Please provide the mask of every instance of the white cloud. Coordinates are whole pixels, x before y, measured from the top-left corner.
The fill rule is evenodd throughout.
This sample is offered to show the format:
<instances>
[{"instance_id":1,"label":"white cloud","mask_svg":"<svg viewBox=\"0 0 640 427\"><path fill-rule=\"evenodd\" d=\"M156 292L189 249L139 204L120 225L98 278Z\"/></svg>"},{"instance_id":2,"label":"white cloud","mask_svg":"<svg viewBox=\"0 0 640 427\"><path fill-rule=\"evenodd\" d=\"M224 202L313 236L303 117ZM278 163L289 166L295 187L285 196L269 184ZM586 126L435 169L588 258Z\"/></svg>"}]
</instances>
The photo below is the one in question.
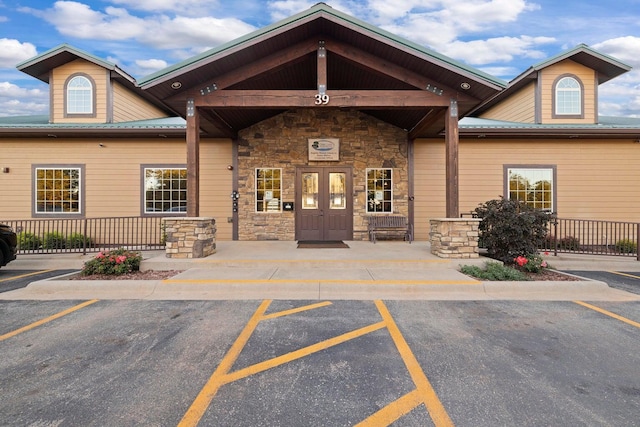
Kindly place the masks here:
<instances>
[{"instance_id":1,"label":"white cloud","mask_svg":"<svg viewBox=\"0 0 640 427\"><path fill-rule=\"evenodd\" d=\"M516 57L524 57L534 59L542 59L548 56L546 53L535 48L539 46L552 43L556 40L549 37L537 37L521 36L519 37L506 37L492 38L485 40L475 40L467 42L461 41L454 41L443 46L440 52L444 54L464 61L471 64L480 65L502 62L506 63L511 61Z\"/></svg>"},{"instance_id":2,"label":"white cloud","mask_svg":"<svg viewBox=\"0 0 640 427\"><path fill-rule=\"evenodd\" d=\"M37 88L27 88L21 87L9 82L0 82L0 116L16 116L44 114L48 112L49 104L49 98L48 91Z\"/></svg>"},{"instance_id":3,"label":"white cloud","mask_svg":"<svg viewBox=\"0 0 640 427\"><path fill-rule=\"evenodd\" d=\"M630 36L610 39L592 46L595 49L622 61L623 62L636 68L640 68L640 37Z\"/></svg>"},{"instance_id":4,"label":"white cloud","mask_svg":"<svg viewBox=\"0 0 640 427\"><path fill-rule=\"evenodd\" d=\"M1 38L0 41L0 68L14 68L19 63L37 55L36 47L30 43L22 43L15 39Z\"/></svg>"},{"instance_id":5,"label":"white cloud","mask_svg":"<svg viewBox=\"0 0 640 427\"><path fill-rule=\"evenodd\" d=\"M159 70L167 67L168 65L166 61L158 59L149 59L145 60L136 60L135 63L142 73L149 74Z\"/></svg>"}]
</instances>

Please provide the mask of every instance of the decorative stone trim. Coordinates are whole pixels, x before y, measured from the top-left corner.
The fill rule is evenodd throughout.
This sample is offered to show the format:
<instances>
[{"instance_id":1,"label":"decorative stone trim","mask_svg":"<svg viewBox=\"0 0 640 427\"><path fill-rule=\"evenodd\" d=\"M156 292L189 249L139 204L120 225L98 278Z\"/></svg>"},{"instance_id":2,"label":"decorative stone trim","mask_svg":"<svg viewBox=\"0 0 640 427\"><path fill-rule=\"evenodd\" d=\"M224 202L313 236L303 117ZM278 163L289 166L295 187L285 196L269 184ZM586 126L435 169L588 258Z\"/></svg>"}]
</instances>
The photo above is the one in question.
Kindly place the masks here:
<instances>
[{"instance_id":1,"label":"decorative stone trim","mask_svg":"<svg viewBox=\"0 0 640 427\"><path fill-rule=\"evenodd\" d=\"M431 253L442 258L479 258L479 253L478 243L479 237L479 225L481 220L476 218L441 218L441 219L430 219L430 233Z\"/></svg>"},{"instance_id":2,"label":"decorative stone trim","mask_svg":"<svg viewBox=\"0 0 640 427\"><path fill-rule=\"evenodd\" d=\"M200 258L206 257L216 252L216 232L215 219L210 217L182 217L178 218L162 218L166 245L166 257L183 259Z\"/></svg>"}]
</instances>

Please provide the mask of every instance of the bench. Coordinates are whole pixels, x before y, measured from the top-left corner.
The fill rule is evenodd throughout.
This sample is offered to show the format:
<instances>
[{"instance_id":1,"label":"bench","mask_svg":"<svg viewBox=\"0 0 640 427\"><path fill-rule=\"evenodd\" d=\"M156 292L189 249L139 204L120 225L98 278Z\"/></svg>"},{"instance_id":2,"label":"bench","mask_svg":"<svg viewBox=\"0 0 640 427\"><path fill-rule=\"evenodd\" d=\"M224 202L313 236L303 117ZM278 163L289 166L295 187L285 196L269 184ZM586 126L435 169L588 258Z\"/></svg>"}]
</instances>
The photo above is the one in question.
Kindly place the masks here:
<instances>
[{"instance_id":1,"label":"bench","mask_svg":"<svg viewBox=\"0 0 640 427\"><path fill-rule=\"evenodd\" d=\"M382 216L376 215L368 217L368 226L369 238L375 245L376 241L376 234L381 231L398 231L403 233L404 240L411 242L413 239L413 228L406 217L394 215L392 216Z\"/></svg>"}]
</instances>

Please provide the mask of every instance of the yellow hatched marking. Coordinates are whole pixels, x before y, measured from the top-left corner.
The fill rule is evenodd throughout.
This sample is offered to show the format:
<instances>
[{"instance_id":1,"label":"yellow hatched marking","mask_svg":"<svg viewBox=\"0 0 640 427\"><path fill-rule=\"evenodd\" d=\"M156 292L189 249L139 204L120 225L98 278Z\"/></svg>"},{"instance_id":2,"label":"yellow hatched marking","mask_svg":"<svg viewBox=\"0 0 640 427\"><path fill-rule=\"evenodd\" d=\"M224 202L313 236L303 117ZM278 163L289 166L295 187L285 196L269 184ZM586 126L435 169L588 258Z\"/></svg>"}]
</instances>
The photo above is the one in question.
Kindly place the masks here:
<instances>
[{"instance_id":1,"label":"yellow hatched marking","mask_svg":"<svg viewBox=\"0 0 640 427\"><path fill-rule=\"evenodd\" d=\"M418 285L481 285L483 282L472 280L385 280L381 279L377 280L359 280L329 279L166 279L161 281L164 284L211 284L234 283L259 284L267 283L267 284L290 283L331 283L354 284L395 284Z\"/></svg>"},{"instance_id":2,"label":"yellow hatched marking","mask_svg":"<svg viewBox=\"0 0 640 427\"><path fill-rule=\"evenodd\" d=\"M264 300L252 316L232 346L210 378L198 395L179 423L177 427L196 426L204 414L207 408L221 386L225 384L224 377L231 368L240 354L271 302L271 300Z\"/></svg>"},{"instance_id":3,"label":"yellow hatched marking","mask_svg":"<svg viewBox=\"0 0 640 427\"><path fill-rule=\"evenodd\" d=\"M4 282L22 278L31 276L45 273L50 272L55 270L53 269L48 269L50 270L45 270L33 272L11 277L5 279L1 279L0 282Z\"/></svg>"},{"instance_id":4,"label":"yellow hatched marking","mask_svg":"<svg viewBox=\"0 0 640 427\"><path fill-rule=\"evenodd\" d=\"M371 427L388 426L408 413L424 402L419 391L416 389L384 407L366 419L356 425L356 427Z\"/></svg>"},{"instance_id":5,"label":"yellow hatched marking","mask_svg":"<svg viewBox=\"0 0 640 427\"><path fill-rule=\"evenodd\" d=\"M48 317L35 322L13 331L0 336L0 341L7 339L29 330L69 314L94 303L99 300L95 299L94 300L90 300L60 312Z\"/></svg>"},{"instance_id":6,"label":"yellow hatched marking","mask_svg":"<svg viewBox=\"0 0 640 427\"><path fill-rule=\"evenodd\" d=\"M633 326L640 328L640 323L634 321L606 310L590 304L580 301L574 301L575 303L603 314L611 317Z\"/></svg>"},{"instance_id":7,"label":"yellow hatched marking","mask_svg":"<svg viewBox=\"0 0 640 427\"><path fill-rule=\"evenodd\" d=\"M384 303L380 300L376 300L375 303L380 313L384 320L394 342L399 351L408 370L427 409L436 427L452 426L454 425L422 369Z\"/></svg>"},{"instance_id":8,"label":"yellow hatched marking","mask_svg":"<svg viewBox=\"0 0 640 427\"><path fill-rule=\"evenodd\" d=\"M263 316L261 320L265 320L270 319L281 317L306 311L327 306L333 303L326 301L324 302L318 303L305 306L283 311L273 313Z\"/></svg>"},{"instance_id":9,"label":"yellow hatched marking","mask_svg":"<svg viewBox=\"0 0 640 427\"><path fill-rule=\"evenodd\" d=\"M380 322L341 335L289 353L258 363L237 371L227 374L224 379L224 383L229 383L246 377L284 364L307 356L328 348L381 329L385 327L385 322Z\"/></svg>"}]
</instances>

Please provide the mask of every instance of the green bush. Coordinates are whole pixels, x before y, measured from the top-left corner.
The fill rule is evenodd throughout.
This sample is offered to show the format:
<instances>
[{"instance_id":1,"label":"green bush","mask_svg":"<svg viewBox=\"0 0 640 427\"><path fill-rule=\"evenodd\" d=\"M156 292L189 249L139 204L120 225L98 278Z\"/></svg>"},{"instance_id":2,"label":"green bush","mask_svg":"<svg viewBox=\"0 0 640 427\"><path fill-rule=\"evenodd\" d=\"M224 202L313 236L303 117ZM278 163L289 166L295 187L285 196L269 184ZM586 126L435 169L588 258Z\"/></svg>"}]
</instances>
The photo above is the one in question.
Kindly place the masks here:
<instances>
[{"instance_id":1,"label":"green bush","mask_svg":"<svg viewBox=\"0 0 640 427\"><path fill-rule=\"evenodd\" d=\"M529 277L524 273L512 267L506 266L501 263L495 262L486 262L484 268L466 265L461 267L461 271L462 273L476 278L481 280L490 281L528 281Z\"/></svg>"},{"instance_id":2,"label":"green bush","mask_svg":"<svg viewBox=\"0 0 640 427\"><path fill-rule=\"evenodd\" d=\"M636 253L637 251L637 243L632 240L628 239L624 239L617 242L616 241L615 247L616 251L622 253Z\"/></svg>"},{"instance_id":3,"label":"green bush","mask_svg":"<svg viewBox=\"0 0 640 427\"><path fill-rule=\"evenodd\" d=\"M91 238L82 234L78 233L73 233L69 235L66 241L66 248L82 248L84 247L89 248L93 246L93 243Z\"/></svg>"},{"instance_id":4,"label":"green bush","mask_svg":"<svg viewBox=\"0 0 640 427\"><path fill-rule=\"evenodd\" d=\"M45 249L64 249L66 244L66 240L62 234L57 232L50 232L44 234L42 247Z\"/></svg>"},{"instance_id":5,"label":"green bush","mask_svg":"<svg viewBox=\"0 0 640 427\"><path fill-rule=\"evenodd\" d=\"M143 256L138 252L133 252L122 248L111 251L98 253L95 258L85 263L80 275L86 276L96 274L117 275L138 271Z\"/></svg>"},{"instance_id":6,"label":"green bush","mask_svg":"<svg viewBox=\"0 0 640 427\"><path fill-rule=\"evenodd\" d=\"M21 250L34 250L39 249L42 244L40 238L36 235L32 233L28 232L21 232L17 234L18 246Z\"/></svg>"},{"instance_id":7,"label":"green bush","mask_svg":"<svg viewBox=\"0 0 640 427\"><path fill-rule=\"evenodd\" d=\"M547 263L539 254L533 254L535 255L521 256L514 258L515 268L520 270L531 273L540 273L543 269L548 267Z\"/></svg>"},{"instance_id":8,"label":"green bush","mask_svg":"<svg viewBox=\"0 0 640 427\"><path fill-rule=\"evenodd\" d=\"M476 216L481 219L479 227L480 238L483 242L489 256L509 264L513 264L515 258L519 256L530 256L538 253L539 248L543 248L548 232L548 223L554 216L541 210L536 209L521 201L500 198L486 202L474 210Z\"/></svg>"}]
</instances>

